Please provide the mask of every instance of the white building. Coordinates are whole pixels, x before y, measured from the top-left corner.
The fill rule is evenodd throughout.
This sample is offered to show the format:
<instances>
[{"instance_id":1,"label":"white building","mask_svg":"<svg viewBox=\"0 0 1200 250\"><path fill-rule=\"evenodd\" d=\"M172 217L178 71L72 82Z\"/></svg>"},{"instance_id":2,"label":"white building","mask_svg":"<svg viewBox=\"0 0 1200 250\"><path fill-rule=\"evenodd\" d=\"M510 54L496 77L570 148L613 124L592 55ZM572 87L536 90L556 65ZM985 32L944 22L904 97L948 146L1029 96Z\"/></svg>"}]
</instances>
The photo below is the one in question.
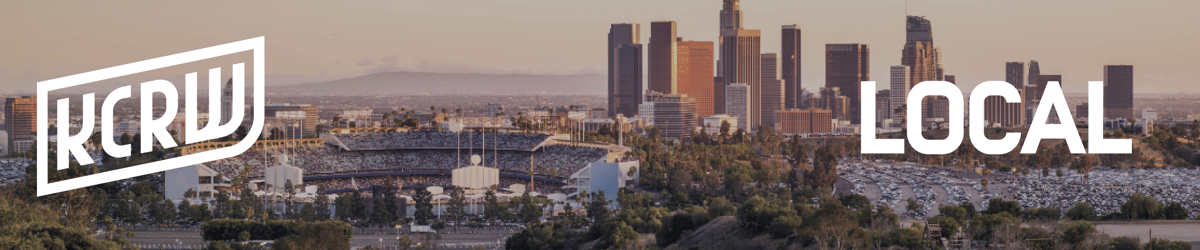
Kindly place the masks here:
<instances>
[{"instance_id":1,"label":"white building","mask_svg":"<svg viewBox=\"0 0 1200 250\"><path fill-rule=\"evenodd\" d=\"M1152 108L1147 108L1142 111L1142 119L1145 120L1158 120L1159 118L1157 110Z\"/></svg>"},{"instance_id":2,"label":"white building","mask_svg":"<svg viewBox=\"0 0 1200 250\"><path fill-rule=\"evenodd\" d=\"M278 165L264 169L263 181L271 188L270 190L274 192L286 192L282 188L286 186L287 181L291 181L293 188L297 188L302 187L303 182L302 180L304 170L290 165L289 164L287 155L280 155L276 157L279 165Z\"/></svg>"},{"instance_id":3,"label":"white building","mask_svg":"<svg viewBox=\"0 0 1200 250\"><path fill-rule=\"evenodd\" d=\"M719 114L703 118L703 126L707 127L707 133L716 135L720 133L720 128L723 122L726 122L730 124L730 133L732 133L738 129L738 118L723 114Z\"/></svg>"},{"instance_id":4,"label":"white building","mask_svg":"<svg viewBox=\"0 0 1200 250\"><path fill-rule=\"evenodd\" d=\"M214 187L221 186L228 186L229 178L225 177L220 180L216 180L217 171L202 165L193 165L174 169L166 171L164 177L164 195L166 199L176 200L185 199L184 194L189 190L197 191L197 197L204 196L213 196Z\"/></svg>"},{"instance_id":5,"label":"white building","mask_svg":"<svg viewBox=\"0 0 1200 250\"><path fill-rule=\"evenodd\" d=\"M644 102L638 105L638 116L646 121L645 126L654 126L653 120L654 108L654 102Z\"/></svg>"},{"instance_id":6,"label":"white building","mask_svg":"<svg viewBox=\"0 0 1200 250\"><path fill-rule=\"evenodd\" d=\"M749 102L750 98L750 86L744 83L731 83L725 87L725 107L726 115L736 118L738 122L737 127L743 129L748 128L749 116L751 113Z\"/></svg>"}]
</instances>

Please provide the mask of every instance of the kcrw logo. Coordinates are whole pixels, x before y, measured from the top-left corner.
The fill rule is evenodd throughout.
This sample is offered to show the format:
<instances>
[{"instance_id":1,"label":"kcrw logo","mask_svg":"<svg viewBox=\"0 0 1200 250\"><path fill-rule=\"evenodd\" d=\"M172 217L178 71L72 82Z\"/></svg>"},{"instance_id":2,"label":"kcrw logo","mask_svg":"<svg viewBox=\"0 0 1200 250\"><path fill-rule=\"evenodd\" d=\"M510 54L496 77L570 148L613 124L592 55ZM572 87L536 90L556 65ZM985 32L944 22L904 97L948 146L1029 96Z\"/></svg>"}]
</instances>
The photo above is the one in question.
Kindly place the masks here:
<instances>
[{"instance_id":1,"label":"kcrw logo","mask_svg":"<svg viewBox=\"0 0 1200 250\"><path fill-rule=\"evenodd\" d=\"M264 56L265 36L249 39L142 61L40 82L37 87L37 197L100 184L236 156L250 148L262 131L264 122ZM48 93L52 91L183 64L247 51L253 51L253 121L246 137L233 146L152 162L51 183L48 182L48 153L50 145L48 139ZM178 109L178 90L170 81L160 79L141 83L140 103L141 133L140 148L143 153L151 151L156 139L163 148L178 147L166 128L174 120ZM245 63L232 64L233 100L231 121L223 125L216 119L211 119L202 129L198 128L196 71L185 75L185 145L220 138L234 133L244 117L245 101ZM56 150L58 171L68 168L70 156L74 156L81 166L94 163L83 146L93 132L95 116L95 92L83 95L83 125L79 133L74 135L69 134L69 98L57 99L58 138ZM119 100L131 97L131 86L124 86L112 91L103 101L101 122L102 144L105 153L113 157L131 156L131 147L127 145L117 145L113 138L113 107ZM209 69L209 117L221 117L220 98L220 88L221 68ZM156 91L166 96L165 113L160 117L153 117L153 98Z\"/></svg>"}]
</instances>

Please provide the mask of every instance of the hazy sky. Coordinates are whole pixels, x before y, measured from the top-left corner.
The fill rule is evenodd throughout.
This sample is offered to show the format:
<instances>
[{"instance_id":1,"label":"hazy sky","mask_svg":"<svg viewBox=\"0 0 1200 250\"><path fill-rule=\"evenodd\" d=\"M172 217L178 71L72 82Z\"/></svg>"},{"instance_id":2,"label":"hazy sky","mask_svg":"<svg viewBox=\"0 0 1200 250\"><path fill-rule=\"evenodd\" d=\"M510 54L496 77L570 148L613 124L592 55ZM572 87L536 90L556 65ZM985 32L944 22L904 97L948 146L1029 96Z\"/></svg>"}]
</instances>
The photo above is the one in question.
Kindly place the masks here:
<instances>
[{"instance_id":1,"label":"hazy sky","mask_svg":"<svg viewBox=\"0 0 1200 250\"><path fill-rule=\"evenodd\" d=\"M642 23L642 43L648 42L650 21L677 20L680 36L686 40L715 41L721 0L616 0L594 1L530 0L443 0L439 1L345 1L336 3L304 1L90 1L83 2L5 1L0 7L0 93L33 90L36 82L258 36L267 36L267 81L272 85L329 80L387 70L454 72L561 74L604 73L606 37L610 23ZM1039 60L1043 74L1063 74L1067 92L1083 92L1087 80L1102 80L1102 64L1135 64L1135 92L1144 93L1198 92L1200 72L1200 14L1200 1L1184 0L1119 1L1115 0L1059 1L1034 0L910 0L907 14L927 16L933 23L935 44L941 48L947 74L957 75L959 84L969 87L986 80L1004 80L1004 62ZM881 87L886 85L887 66L899 64L904 37L905 1L779 1L743 0L744 28L763 30L763 53L779 53L780 25L796 23L803 29L803 85L811 91L824 84L823 48L825 43L865 43L871 46L871 74Z\"/></svg>"}]
</instances>

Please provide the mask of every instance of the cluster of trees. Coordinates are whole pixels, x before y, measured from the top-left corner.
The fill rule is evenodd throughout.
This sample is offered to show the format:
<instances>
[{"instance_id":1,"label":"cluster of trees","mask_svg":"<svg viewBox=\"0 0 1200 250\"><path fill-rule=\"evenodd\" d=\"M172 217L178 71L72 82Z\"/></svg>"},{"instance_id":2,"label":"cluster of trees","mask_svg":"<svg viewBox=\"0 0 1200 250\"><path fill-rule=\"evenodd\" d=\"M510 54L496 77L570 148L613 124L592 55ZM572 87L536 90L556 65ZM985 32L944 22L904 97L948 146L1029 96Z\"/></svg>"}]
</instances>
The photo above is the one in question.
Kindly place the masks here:
<instances>
[{"instance_id":1,"label":"cluster of trees","mask_svg":"<svg viewBox=\"0 0 1200 250\"><path fill-rule=\"evenodd\" d=\"M348 249L353 232L352 226L344 222L335 220L328 220L317 222L310 222L283 220L275 220L264 222L230 219L221 219L205 222L201 227L201 234L203 239L211 242L209 249L222 248L217 245L243 244L251 240L275 240L275 247L279 249Z\"/></svg>"}]
</instances>

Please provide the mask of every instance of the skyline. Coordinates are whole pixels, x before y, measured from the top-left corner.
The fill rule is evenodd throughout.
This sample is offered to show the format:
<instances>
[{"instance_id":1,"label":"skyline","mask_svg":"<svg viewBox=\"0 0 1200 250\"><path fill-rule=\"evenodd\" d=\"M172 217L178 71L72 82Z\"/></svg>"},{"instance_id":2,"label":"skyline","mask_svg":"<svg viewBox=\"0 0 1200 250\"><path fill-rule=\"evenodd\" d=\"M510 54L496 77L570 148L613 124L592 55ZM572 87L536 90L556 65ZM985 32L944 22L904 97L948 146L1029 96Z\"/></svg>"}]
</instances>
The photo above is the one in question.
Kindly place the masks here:
<instances>
[{"instance_id":1,"label":"skyline","mask_svg":"<svg viewBox=\"0 0 1200 250\"><path fill-rule=\"evenodd\" d=\"M641 44L649 44L649 23L660 19L678 23L678 35L685 40L717 41L721 2L669 1L643 2L564 3L529 0L498 3L472 0L465 8L454 3L426 2L404 3L383 2L376 5L325 6L248 3L197 6L185 3L144 3L147 9L196 9L185 13L162 13L84 3L66 11L51 4L22 2L0 11L0 19L8 32L0 36L8 44L0 49L0 85L7 91L31 91L36 82L254 36L268 36L269 85L326 81L385 71L512 74L603 74L605 70L605 36L611 23L641 23ZM1200 31L1188 26L1200 20L1180 6L1200 6L1197 2L1164 0L1153 3L1128 3L1117 1L1095 1L1086 6L1028 1L993 3L959 3L952 1L910 1L906 13L931 19L947 74L956 75L964 91L985 80L1004 80L1004 62L1039 60L1043 74L1063 75L1066 92L1083 93L1085 81L1103 81L1103 65L1137 64L1135 93L1179 93L1178 85L1198 82L1191 70L1200 64L1200 49L1188 43L1200 39ZM802 34L802 87L814 93L824 82L823 46L830 43L863 43L873 47L871 73L877 76L887 75L888 67L899 64L904 38L904 1L858 6L854 3L826 2L744 1L741 6L744 28L763 30L762 53L780 53L780 27L789 24L799 24ZM273 19L256 19L252 13L271 12ZM886 89L887 79L875 77L879 89ZM339 15L335 22L309 17ZM990 40L980 40L980 33L997 34ZM28 20L51 20L32 27ZM1046 37L1051 43L1025 37ZM603 90L603 81L592 84ZM142 20L158 20L146 26ZM453 7L461 11L443 11Z\"/></svg>"}]
</instances>

